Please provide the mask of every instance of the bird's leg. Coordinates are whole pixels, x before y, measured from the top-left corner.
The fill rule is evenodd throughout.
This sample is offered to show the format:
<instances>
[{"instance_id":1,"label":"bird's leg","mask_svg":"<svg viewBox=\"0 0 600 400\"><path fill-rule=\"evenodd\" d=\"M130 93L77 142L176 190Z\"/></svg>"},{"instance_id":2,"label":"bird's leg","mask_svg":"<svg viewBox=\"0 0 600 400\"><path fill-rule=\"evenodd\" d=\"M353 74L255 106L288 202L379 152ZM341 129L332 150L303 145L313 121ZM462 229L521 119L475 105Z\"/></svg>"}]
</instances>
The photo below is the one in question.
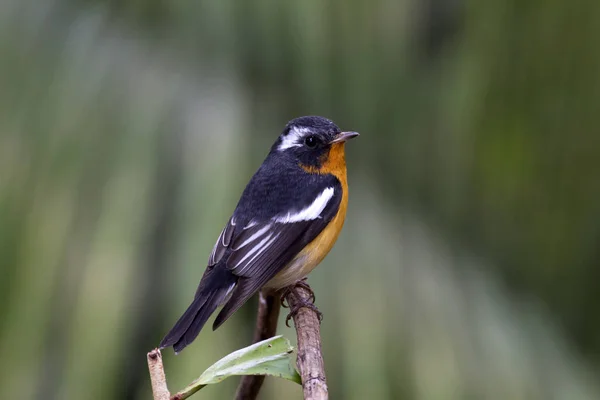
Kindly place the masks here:
<instances>
[{"instance_id":1,"label":"bird's leg","mask_svg":"<svg viewBox=\"0 0 600 400\"><path fill-rule=\"evenodd\" d=\"M292 306L290 312L286 318L286 326L290 327L289 326L289 320L296 315L300 308L304 307L312 309L318 316L320 322L322 321L323 315L314 304L315 300L316 300L314 292L306 282L306 278L305 278L287 287L282 291L281 298L281 302L282 306L287 308L288 306L284 304L284 302L288 296L293 295L297 299L301 299ZM304 289L310 293L309 299L305 300L296 292L299 287Z\"/></svg>"},{"instance_id":2,"label":"bird's leg","mask_svg":"<svg viewBox=\"0 0 600 400\"><path fill-rule=\"evenodd\" d=\"M312 289L307 282L307 278L303 278L303 279L298 281L294 284L287 287L282 290L281 295L281 303L282 307L287 308L289 307L285 303L286 298L296 287L301 287L307 290L310 294L310 302L315 303L316 297Z\"/></svg>"}]
</instances>

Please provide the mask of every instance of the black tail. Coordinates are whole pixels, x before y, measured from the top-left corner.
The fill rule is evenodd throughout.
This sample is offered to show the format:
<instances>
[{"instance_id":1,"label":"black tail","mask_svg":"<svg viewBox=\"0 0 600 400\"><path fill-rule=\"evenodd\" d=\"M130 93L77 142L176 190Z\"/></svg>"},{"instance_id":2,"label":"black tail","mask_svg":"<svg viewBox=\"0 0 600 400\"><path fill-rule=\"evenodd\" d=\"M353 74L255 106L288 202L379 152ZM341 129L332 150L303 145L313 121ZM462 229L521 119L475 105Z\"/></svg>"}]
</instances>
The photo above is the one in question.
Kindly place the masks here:
<instances>
[{"instance_id":1,"label":"black tail","mask_svg":"<svg viewBox=\"0 0 600 400\"><path fill-rule=\"evenodd\" d=\"M177 354L188 345L191 344L198 335L208 319L218 306L222 304L230 290L238 279L229 271L217 265L211 271L207 271L201 281L193 301L168 334L164 337L159 346L161 349L172 346Z\"/></svg>"}]
</instances>

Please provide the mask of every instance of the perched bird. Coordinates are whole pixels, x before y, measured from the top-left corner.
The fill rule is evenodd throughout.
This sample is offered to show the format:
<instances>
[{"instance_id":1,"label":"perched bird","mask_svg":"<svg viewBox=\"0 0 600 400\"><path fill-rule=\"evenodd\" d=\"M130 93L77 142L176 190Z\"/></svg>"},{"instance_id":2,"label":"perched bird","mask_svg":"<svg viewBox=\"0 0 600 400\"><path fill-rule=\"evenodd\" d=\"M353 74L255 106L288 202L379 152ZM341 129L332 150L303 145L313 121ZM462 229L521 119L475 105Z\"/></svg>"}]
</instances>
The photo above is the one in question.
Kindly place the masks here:
<instances>
[{"instance_id":1,"label":"perched bird","mask_svg":"<svg viewBox=\"0 0 600 400\"><path fill-rule=\"evenodd\" d=\"M181 351L195 339L210 316L219 306L224 305L213 323L213 330L220 326L254 294L261 289L275 291L293 284L304 278L319 264L332 248L344 224L348 200L348 192L344 146L346 141L357 136L357 132L343 132L331 121L323 117L307 116L290 121L271 148L266 158L246 187L234 212L216 242L192 303L159 345L160 349L172 346L176 352Z\"/></svg>"}]
</instances>

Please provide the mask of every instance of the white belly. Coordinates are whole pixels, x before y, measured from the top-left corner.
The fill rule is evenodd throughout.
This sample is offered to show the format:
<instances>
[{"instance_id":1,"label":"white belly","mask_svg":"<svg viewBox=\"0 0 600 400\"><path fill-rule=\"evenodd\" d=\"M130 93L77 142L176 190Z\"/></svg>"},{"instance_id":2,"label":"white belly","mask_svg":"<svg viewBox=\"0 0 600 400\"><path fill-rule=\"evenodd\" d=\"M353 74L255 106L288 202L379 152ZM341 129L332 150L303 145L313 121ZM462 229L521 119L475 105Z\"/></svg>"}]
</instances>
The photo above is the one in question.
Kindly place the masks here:
<instances>
[{"instance_id":1,"label":"white belly","mask_svg":"<svg viewBox=\"0 0 600 400\"><path fill-rule=\"evenodd\" d=\"M316 266L318 264L314 258L309 256L310 255L300 253L285 267L265 285L265 289L270 289L277 290L291 285L307 276Z\"/></svg>"}]
</instances>

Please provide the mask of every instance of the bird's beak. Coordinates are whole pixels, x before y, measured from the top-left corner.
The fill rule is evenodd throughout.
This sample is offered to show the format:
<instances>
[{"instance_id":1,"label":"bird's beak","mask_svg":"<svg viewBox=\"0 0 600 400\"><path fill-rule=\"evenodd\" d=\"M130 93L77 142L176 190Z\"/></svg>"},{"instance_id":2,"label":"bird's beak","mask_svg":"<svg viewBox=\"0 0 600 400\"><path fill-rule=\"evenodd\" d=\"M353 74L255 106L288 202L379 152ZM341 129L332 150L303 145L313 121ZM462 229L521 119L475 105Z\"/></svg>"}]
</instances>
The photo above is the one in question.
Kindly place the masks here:
<instances>
[{"instance_id":1,"label":"bird's beak","mask_svg":"<svg viewBox=\"0 0 600 400\"><path fill-rule=\"evenodd\" d=\"M342 132L338 134L337 134L334 139L329 144L342 143L347 141L360 135L358 132Z\"/></svg>"}]
</instances>

